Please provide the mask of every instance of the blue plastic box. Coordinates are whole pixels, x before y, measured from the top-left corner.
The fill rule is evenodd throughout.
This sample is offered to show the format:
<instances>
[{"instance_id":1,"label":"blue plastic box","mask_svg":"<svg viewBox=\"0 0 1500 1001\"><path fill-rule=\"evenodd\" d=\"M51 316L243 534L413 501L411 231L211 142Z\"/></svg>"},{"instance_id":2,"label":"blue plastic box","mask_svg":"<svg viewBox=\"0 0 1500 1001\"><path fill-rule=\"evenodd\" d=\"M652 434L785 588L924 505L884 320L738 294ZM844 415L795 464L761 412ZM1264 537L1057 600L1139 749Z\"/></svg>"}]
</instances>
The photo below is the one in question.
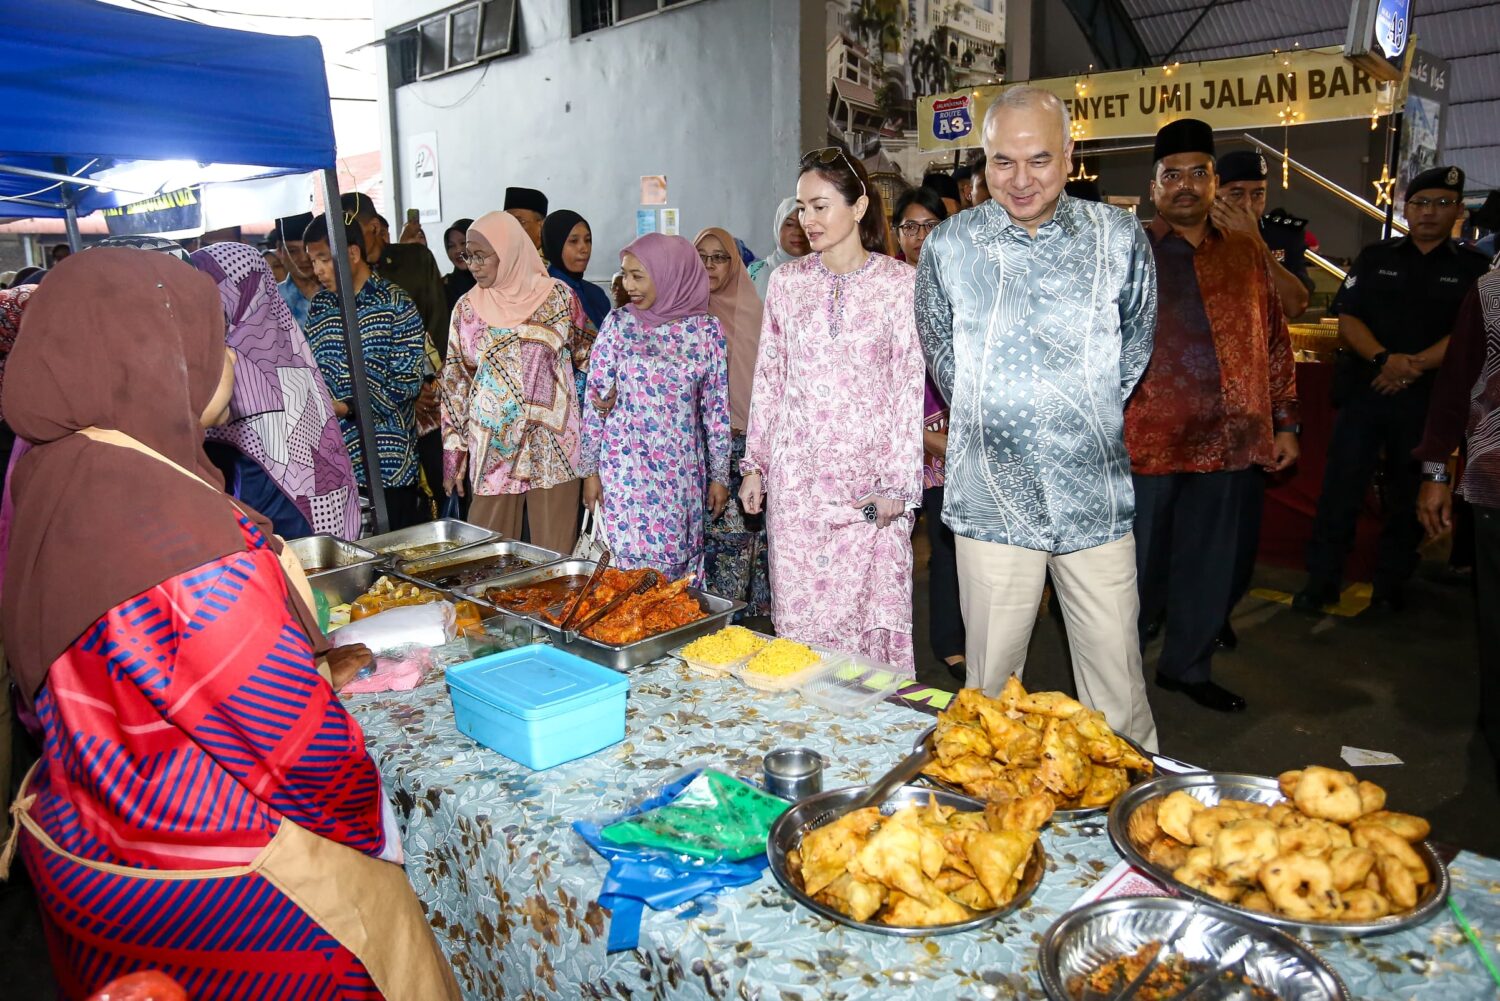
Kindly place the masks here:
<instances>
[{"instance_id":1,"label":"blue plastic box","mask_svg":"<svg viewBox=\"0 0 1500 1001\"><path fill-rule=\"evenodd\" d=\"M458 730L484 745L536 771L595 753L624 739L628 679L623 675L550 646L532 646L498 653L448 668L446 675Z\"/></svg>"}]
</instances>

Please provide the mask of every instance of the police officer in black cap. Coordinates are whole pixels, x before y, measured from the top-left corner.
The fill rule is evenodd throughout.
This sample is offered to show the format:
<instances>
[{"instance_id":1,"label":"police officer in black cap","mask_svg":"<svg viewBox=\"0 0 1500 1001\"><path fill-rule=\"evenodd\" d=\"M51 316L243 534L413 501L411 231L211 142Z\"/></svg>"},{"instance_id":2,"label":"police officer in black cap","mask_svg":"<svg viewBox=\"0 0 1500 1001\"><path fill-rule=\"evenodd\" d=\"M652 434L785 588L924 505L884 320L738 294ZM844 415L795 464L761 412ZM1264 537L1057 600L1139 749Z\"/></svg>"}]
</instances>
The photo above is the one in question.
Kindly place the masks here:
<instances>
[{"instance_id":1,"label":"police officer in black cap","mask_svg":"<svg viewBox=\"0 0 1500 1001\"><path fill-rule=\"evenodd\" d=\"M1286 319L1294 319L1306 311L1312 286L1307 270L1304 236L1306 221L1280 211L1266 214L1268 165L1265 156L1257 151L1243 150L1224 154L1217 161L1216 170L1219 180L1218 194L1211 215L1216 226L1223 230L1237 230L1256 237L1265 251Z\"/></svg>"},{"instance_id":2,"label":"police officer in black cap","mask_svg":"<svg viewBox=\"0 0 1500 1001\"><path fill-rule=\"evenodd\" d=\"M1477 279L1489 269L1486 256L1450 238L1463 207L1464 172L1456 166L1440 166L1414 176L1406 188L1404 214L1410 233L1368 246L1359 254L1334 302L1343 346L1334 376L1334 403L1340 407L1328 450L1324 481L1307 556L1309 580L1293 601L1294 609L1314 613L1339 599L1344 561L1353 542L1359 508L1379 460L1384 459L1384 521L1373 585L1372 610L1390 614L1404 607L1403 586L1415 569L1423 533L1414 509L1420 484L1420 467L1411 454L1420 441L1435 370L1441 365L1458 308Z\"/></svg>"}]
</instances>

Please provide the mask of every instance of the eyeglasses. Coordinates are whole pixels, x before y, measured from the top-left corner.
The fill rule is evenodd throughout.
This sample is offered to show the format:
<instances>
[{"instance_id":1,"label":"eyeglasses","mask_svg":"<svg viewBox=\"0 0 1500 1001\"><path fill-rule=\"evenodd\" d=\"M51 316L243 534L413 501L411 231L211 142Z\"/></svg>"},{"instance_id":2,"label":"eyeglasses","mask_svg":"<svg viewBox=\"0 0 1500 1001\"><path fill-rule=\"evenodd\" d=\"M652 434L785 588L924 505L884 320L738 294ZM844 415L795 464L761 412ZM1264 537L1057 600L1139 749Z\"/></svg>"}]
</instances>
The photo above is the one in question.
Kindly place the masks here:
<instances>
[{"instance_id":1,"label":"eyeglasses","mask_svg":"<svg viewBox=\"0 0 1500 1001\"><path fill-rule=\"evenodd\" d=\"M910 237L929 234L940 224L939 220L925 222L910 220L900 224L896 228L902 235Z\"/></svg>"},{"instance_id":2,"label":"eyeglasses","mask_svg":"<svg viewBox=\"0 0 1500 1001\"><path fill-rule=\"evenodd\" d=\"M718 267L726 265L731 262L731 257L723 253L709 254L701 254L700 252L699 256L705 267Z\"/></svg>"},{"instance_id":3,"label":"eyeglasses","mask_svg":"<svg viewBox=\"0 0 1500 1001\"><path fill-rule=\"evenodd\" d=\"M1457 199L1444 197L1442 198L1419 198L1408 200L1405 206L1420 211L1430 207L1442 209L1449 208L1457 204Z\"/></svg>"},{"instance_id":4,"label":"eyeglasses","mask_svg":"<svg viewBox=\"0 0 1500 1001\"><path fill-rule=\"evenodd\" d=\"M860 184L862 196L868 197L868 190L860 173L848 155L841 147L831 146L811 151L804 155L801 162L803 167L822 166L829 166L841 159Z\"/></svg>"},{"instance_id":5,"label":"eyeglasses","mask_svg":"<svg viewBox=\"0 0 1500 1001\"><path fill-rule=\"evenodd\" d=\"M471 267L477 265L482 265L493 256L480 252L463 252L458 255L460 261Z\"/></svg>"}]
</instances>

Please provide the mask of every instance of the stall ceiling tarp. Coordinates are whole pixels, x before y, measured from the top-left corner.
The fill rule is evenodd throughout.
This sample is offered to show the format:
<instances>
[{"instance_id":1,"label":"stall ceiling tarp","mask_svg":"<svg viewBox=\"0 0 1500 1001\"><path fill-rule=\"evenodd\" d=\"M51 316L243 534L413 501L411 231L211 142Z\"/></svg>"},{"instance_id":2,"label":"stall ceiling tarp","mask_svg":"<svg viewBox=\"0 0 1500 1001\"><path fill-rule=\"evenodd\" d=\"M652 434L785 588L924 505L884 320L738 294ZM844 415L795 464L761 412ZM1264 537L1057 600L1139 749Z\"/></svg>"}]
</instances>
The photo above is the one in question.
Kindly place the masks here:
<instances>
[{"instance_id":1,"label":"stall ceiling tarp","mask_svg":"<svg viewBox=\"0 0 1500 1001\"><path fill-rule=\"evenodd\" d=\"M1159 62L1208 60L1290 48L1344 44L1351 5L1342 0L1120 0L1154 59ZM1449 62L1451 87L1443 145L1443 158L1467 170L1473 190L1500 189L1500 0L1416 0L1413 27L1419 48Z\"/></svg>"},{"instance_id":2,"label":"stall ceiling tarp","mask_svg":"<svg viewBox=\"0 0 1500 1001\"><path fill-rule=\"evenodd\" d=\"M275 36L202 25L133 11L89 0L0 0L0 106L10 109L0 142L0 165L79 175L134 160L170 160L260 167L266 175L329 168L335 163L335 145L322 49L316 38ZM62 216L60 189L47 180L0 174L0 195L49 202L49 208L0 200L0 216ZM107 193L77 188L79 214L138 199L141 194Z\"/></svg>"}]
</instances>

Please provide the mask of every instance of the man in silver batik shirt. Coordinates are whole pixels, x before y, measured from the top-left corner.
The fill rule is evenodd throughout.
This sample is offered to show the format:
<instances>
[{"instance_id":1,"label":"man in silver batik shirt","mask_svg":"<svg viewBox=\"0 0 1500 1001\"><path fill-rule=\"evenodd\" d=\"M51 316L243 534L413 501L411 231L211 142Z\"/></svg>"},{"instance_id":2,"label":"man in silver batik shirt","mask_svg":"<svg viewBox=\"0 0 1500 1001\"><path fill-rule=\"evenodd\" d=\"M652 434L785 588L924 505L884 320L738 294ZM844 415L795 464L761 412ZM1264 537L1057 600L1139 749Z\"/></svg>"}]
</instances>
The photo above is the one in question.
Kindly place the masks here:
<instances>
[{"instance_id":1,"label":"man in silver batik shirt","mask_svg":"<svg viewBox=\"0 0 1500 1001\"><path fill-rule=\"evenodd\" d=\"M1155 265L1145 233L1133 215L1116 207L1065 196L1072 147L1068 110L1057 98L1036 88L1015 85L1000 93L984 121L985 175L992 200L947 220L927 239L915 285L918 327L934 382L951 403L944 520L955 532L961 603L967 634L967 684L995 695L1008 676L1021 672L1048 571L1064 613L1080 701L1105 713L1112 727L1154 750L1157 735L1143 680L1136 621L1138 606L1133 535L1134 498L1123 434L1123 404L1149 361L1156 314Z\"/></svg>"}]
</instances>

